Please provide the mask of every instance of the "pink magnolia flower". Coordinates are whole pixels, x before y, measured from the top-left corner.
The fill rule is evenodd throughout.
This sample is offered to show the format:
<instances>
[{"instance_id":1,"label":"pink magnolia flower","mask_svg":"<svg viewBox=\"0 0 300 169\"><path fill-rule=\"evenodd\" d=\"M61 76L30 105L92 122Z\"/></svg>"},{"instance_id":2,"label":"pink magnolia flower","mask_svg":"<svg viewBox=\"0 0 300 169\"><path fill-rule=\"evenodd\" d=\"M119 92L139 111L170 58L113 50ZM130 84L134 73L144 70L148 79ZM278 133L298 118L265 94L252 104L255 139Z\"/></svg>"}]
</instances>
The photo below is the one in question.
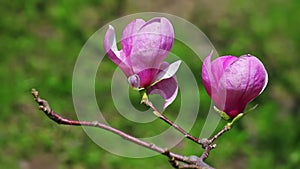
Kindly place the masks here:
<instances>
[{"instance_id":1,"label":"pink magnolia flower","mask_svg":"<svg viewBox=\"0 0 300 169\"><path fill-rule=\"evenodd\" d=\"M104 47L109 57L124 73L128 77L128 81L131 86L139 90L145 89L148 94L159 94L165 99L164 109L173 102L177 95L178 89L177 81L175 75L180 65L180 61L175 62L170 65L166 62L164 60L171 49L174 41L174 31L171 23L165 18L154 18L147 22L141 19L137 19L128 24L123 31L121 42L122 49L118 51L114 28L110 25L105 35L104 42Z\"/></svg>"},{"instance_id":2,"label":"pink magnolia flower","mask_svg":"<svg viewBox=\"0 0 300 169\"><path fill-rule=\"evenodd\" d=\"M219 57L211 62L212 51L206 58L203 63L202 70L202 79L206 90L218 109L224 112L231 118L235 118L238 114L243 112L247 104L255 98L264 90L266 86L268 81L268 77L267 72L264 66L260 60L250 54L239 57L233 56L225 56Z\"/></svg>"}]
</instances>

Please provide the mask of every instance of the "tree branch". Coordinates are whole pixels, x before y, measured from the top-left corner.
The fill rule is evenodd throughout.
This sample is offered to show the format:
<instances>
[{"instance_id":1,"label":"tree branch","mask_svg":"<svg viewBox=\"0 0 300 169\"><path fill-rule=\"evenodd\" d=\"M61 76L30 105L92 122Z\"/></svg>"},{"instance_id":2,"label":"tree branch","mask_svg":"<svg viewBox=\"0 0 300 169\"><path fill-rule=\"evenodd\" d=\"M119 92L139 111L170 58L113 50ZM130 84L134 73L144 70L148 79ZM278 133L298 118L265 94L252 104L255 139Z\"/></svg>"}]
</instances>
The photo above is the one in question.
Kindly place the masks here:
<instances>
[{"instance_id":1,"label":"tree branch","mask_svg":"<svg viewBox=\"0 0 300 169\"><path fill-rule=\"evenodd\" d=\"M223 134L231 129L231 125L233 125L229 123L225 125L223 129L216 134L210 139L205 138L201 139L199 139L189 134L189 133L162 114L152 103L148 98L147 96L146 98L142 99L142 103L143 103L152 109L154 114L162 120L167 123L173 127L187 138L198 144L200 144L204 150L203 154L202 154L198 160L198 164L199 162L200 164L208 158L210 151L216 147L216 146L217 145L212 143ZM188 168L191 166L189 165L187 168Z\"/></svg>"},{"instance_id":2,"label":"tree branch","mask_svg":"<svg viewBox=\"0 0 300 169\"><path fill-rule=\"evenodd\" d=\"M175 129L181 133L187 138L198 144L201 144L202 145L200 141L201 140L193 136L186 131L182 128L176 124L172 121L170 120L159 111L152 103L149 99L145 99L147 100L143 100L142 103L143 103L147 106L151 108L154 112L153 113L159 118L170 125Z\"/></svg>"},{"instance_id":3,"label":"tree branch","mask_svg":"<svg viewBox=\"0 0 300 169\"><path fill-rule=\"evenodd\" d=\"M210 139L208 139L204 138L200 140L200 141L202 145L202 146L205 150L201 156L200 159L204 161L208 158L209 154L212 149L216 148L216 144L214 144L214 141L217 139L226 132L230 130L231 129L231 125L229 123L225 125L221 131L220 131L216 134Z\"/></svg>"},{"instance_id":4,"label":"tree branch","mask_svg":"<svg viewBox=\"0 0 300 169\"><path fill-rule=\"evenodd\" d=\"M215 140L226 132L230 130L231 128L231 126L227 124L226 124L221 131L220 131L216 134L209 140L210 144L214 142Z\"/></svg>"},{"instance_id":5,"label":"tree branch","mask_svg":"<svg viewBox=\"0 0 300 169\"><path fill-rule=\"evenodd\" d=\"M201 139L199 139L193 136L165 116L156 108L148 98L144 98L146 99L142 99L142 103L143 103L152 109L154 114L159 118L173 127L187 138L198 144L200 144L204 150L204 151L200 157L200 158L196 160L198 164L199 165L200 165L208 158L209 154L212 149L216 148L217 145L213 142L226 132L230 130L231 126L231 124L229 123L225 125L223 129L216 134L210 139L205 138ZM180 166L184 168L190 168L190 167L194 168L190 165L186 165L188 166ZM176 163L172 162L171 157L170 160L169 160L173 167Z\"/></svg>"},{"instance_id":6,"label":"tree branch","mask_svg":"<svg viewBox=\"0 0 300 169\"><path fill-rule=\"evenodd\" d=\"M83 121L73 120L67 119L61 116L52 110L50 106L46 100L40 98L38 94L38 90L32 89L32 94L35 100L38 104L40 109L52 120L58 124L66 125L79 126L87 126L100 128L106 130L115 134L118 135L124 139L154 151L159 153L168 157L169 159L170 165L171 163L174 168L181 168L208 169L213 169L200 158L195 156L191 156L189 157L174 153L171 152L155 145L144 141L130 135L112 127L104 124L97 121ZM182 162L184 163L179 163Z\"/></svg>"}]
</instances>

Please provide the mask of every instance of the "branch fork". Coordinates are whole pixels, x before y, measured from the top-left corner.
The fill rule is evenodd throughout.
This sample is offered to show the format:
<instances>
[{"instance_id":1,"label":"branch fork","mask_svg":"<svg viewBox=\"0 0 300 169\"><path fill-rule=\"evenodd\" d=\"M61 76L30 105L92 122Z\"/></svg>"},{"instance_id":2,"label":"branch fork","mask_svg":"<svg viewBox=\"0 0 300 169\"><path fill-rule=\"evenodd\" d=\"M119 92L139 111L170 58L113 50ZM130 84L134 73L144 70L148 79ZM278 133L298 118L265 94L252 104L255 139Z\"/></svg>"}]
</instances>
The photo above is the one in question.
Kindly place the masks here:
<instances>
[{"instance_id":1,"label":"branch fork","mask_svg":"<svg viewBox=\"0 0 300 169\"><path fill-rule=\"evenodd\" d=\"M66 125L81 126L87 126L100 128L108 131L120 136L120 137L143 147L147 148L151 150L159 153L169 158L169 162L173 168L182 169L212 169L214 168L204 162L209 155L210 151L216 147L216 144L213 143L215 140L227 131L230 130L232 123L230 126L228 122L228 124L224 126L224 128L210 139L205 138L201 139L195 137L191 135L179 126L170 120L165 116L147 99L143 99L142 102L143 103L152 109L154 114L165 122L167 123L184 135L185 137L202 146L204 150L203 154L199 157L194 155L186 156L179 154L174 153L167 149L162 148L151 143L146 142L117 129L105 124L101 123L97 121L85 121L71 120L63 117L53 111L49 104L46 100L40 98L37 90L32 89L32 94L35 100L39 106L39 109L43 111L47 117L58 124Z\"/></svg>"}]
</instances>

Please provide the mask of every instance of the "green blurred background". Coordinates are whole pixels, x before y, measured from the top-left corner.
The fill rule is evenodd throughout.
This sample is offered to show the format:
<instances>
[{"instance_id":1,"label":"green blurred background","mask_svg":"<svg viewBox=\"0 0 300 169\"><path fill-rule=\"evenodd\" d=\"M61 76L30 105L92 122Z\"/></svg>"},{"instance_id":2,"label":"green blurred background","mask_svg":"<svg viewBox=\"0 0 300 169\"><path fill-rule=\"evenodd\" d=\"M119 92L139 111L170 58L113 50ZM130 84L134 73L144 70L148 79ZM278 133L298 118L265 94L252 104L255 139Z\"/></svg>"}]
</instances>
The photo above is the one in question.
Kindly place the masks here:
<instances>
[{"instance_id":1,"label":"green blurred background","mask_svg":"<svg viewBox=\"0 0 300 169\"><path fill-rule=\"evenodd\" d=\"M300 125L300 100L299 55L296 48L300 46L299 24L300 26L300 2L296 0L239 1L235 0L218 0L214 1L204 0L150 0L104 0L68 1L50 1L34 0L20 1L0 1L0 18L0 75L1 79L0 88L1 102L0 125L0 164L1 168L37 169L42 168L57 169L108 169L129 168L134 169L171 168L165 157L159 156L143 159L133 159L119 157L103 150L90 140L80 127L60 126L49 120L37 107L30 94L31 88L35 87L51 104L54 109L67 117L76 118L73 107L72 98L72 78L73 68L77 57L83 45L93 33L107 23L122 16L133 13L150 11L170 13L184 18L199 27L208 37L221 55L229 54L238 55L250 53L260 58L265 65L269 73L269 83L266 89L251 105L259 104L258 108L251 114L240 121L232 130L217 141L218 145L217 149L212 151L207 161L217 168L236 169L245 168L249 169L264 168L297 168L300 163ZM148 125L140 128L126 120L116 113L112 103L109 99L100 105L107 114L107 119L113 126L141 137L161 126ZM107 74L99 75L96 90L104 93L110 91L110 73L117 67L110 61L105 58L103 64ZM185 140L172 150L178 153L201 155L202 149L190 141ZM192 64L192 69L198 77L200 91L204 92L200 79L200 68L202 63ZM208 111L210 101L207 95L202 95L201 100L201 106L200 111ZM202 115L197 121L191 133L199 136L199 128L204 120ZM170 107L168 111L176 110L180 105L178 100ZM176 115L169 113L170 119L175 119ZM225 124L221 122L219 128Z\"/></svg>"}]
</instances>

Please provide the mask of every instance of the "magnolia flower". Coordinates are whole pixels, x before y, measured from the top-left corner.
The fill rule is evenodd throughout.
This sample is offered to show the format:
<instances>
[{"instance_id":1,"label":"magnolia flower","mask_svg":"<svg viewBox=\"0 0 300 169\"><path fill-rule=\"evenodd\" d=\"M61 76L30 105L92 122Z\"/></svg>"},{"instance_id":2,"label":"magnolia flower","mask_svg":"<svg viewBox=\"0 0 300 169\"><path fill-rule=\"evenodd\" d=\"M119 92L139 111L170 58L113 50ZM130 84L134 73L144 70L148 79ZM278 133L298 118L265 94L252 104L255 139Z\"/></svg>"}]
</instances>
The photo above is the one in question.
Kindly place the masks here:
<instances>
[{"instance_id":1,"label":"magnolia flower","mask_svg":"<svg viewBox=\"0 0 300 169\"><path fill-rule=\"evenodd\" d=\"M178 89L177 81L175 75L180 65L181 61L177 61L169 65L168 63L163 61L166 57L171 49L174 41L174 31L171 23L165 18L154 18L147 22L141 19L137 19L128 24L123 31L121 42L122 49L118 50L116 42L115 32L113 26L110 25L105 35L104 42L104 47L109 57L124 73L127 76L129 84L134 88L140 90L146 90L147 94L159 94L165 99L164 109L173 102L177 95Z\"/></svg>"},{"instance_id":2,"label":"magnolia flower","mask_svg":"<svg viewBox=\"0 0 300 169\"><path fill-rule=\"evenodd\" d=\"M250 54L239 57L231 56L225 56L219 57L211 62L212 51L206 58L203 63L202 70L202 79L206 90L214 102L217 108L227 114L231 118L235 118L238 114L243 112L247 104L259 95L264 90L266 86L268 81L268 77L267 72L264 66L260 60Z\"/></svg>"}]
</instances>

